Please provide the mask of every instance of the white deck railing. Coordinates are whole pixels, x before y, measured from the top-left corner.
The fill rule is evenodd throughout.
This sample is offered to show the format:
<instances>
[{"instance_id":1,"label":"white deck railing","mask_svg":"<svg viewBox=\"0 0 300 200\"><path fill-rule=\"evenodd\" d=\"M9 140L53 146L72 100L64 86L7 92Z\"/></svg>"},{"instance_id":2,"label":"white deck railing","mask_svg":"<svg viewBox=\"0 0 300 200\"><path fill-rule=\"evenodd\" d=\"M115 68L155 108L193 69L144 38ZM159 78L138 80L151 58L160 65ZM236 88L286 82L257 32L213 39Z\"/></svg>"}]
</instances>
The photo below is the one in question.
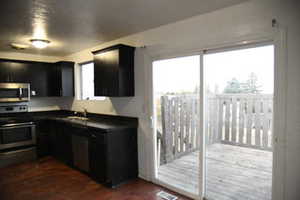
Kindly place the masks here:
<instances>
[{"instance_id":1,"label":"white deck railing","mask_svg":"<svg viewBox=\"0 0 300 200\"><path fill-rule=\"evenodd\" d=\"M273 95L249 94L224 94L220 95L210 95L206 97L205 116L205 126L206 144L221 143L248 147L266 150L272 150L272 127L273 105ZM162 131L161 135L158 139L160 144L159 149L163 149L159 152L159 156L163 156L164 162L169 162L198 149L200 141L200 136L199 131L200 127L199 118L199 98L195 95L168 95L161 97L161 105Z\"/></svg>"}]
</instances>

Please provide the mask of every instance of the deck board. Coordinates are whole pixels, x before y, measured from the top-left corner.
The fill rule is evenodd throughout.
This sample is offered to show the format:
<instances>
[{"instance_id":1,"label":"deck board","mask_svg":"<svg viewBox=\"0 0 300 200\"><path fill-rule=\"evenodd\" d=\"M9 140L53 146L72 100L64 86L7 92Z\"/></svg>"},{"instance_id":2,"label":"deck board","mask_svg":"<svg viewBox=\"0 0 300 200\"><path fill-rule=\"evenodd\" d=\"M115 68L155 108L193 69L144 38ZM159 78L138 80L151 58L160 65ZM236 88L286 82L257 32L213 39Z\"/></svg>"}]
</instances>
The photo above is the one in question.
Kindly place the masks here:
<instances>
[{"instance_id":1,"label":"deck board","mask_svg":"<svg viewBox=\"0 0 300 200\"><path fill-rule=\"evenodd\" d=\"M208 199L219 200L271 200L272 167L272 152L224 144L214 144L207 147L206 158L206 196ZM198 162L199 152L193 152L170 163L160 166L158 172L158 179L163 182L170 184L188 192L196 194L198 186L199 166Z\"/></svg>"}]
</instances>

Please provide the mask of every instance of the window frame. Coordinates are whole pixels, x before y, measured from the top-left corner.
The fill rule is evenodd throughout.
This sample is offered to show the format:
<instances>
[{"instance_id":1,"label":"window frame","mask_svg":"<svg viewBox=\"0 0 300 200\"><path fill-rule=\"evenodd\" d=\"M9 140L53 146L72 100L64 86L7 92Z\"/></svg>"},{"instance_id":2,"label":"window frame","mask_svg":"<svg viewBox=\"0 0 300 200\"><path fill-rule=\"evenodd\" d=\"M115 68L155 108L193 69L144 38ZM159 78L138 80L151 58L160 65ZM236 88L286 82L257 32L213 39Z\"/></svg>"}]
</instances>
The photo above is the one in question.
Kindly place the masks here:
<instances>
[{"instance_id":1,"label":"window frame","mask_svg":"<svg viewBox=\"0 0 300 200\"><path fill-rule=\"evenodd\" d=\"M83 66L86 65L90 64L94 64L94 62L92 59L91 61L83 62L84 63L79 63L79 67L80 67L79 71L80 75L80 100L90 101L95 100L102 100L102 101L106 99L106 97L102 96L96 96L85 98L83 98L83 81L84 83L83 78L84 80L83 75ZM93 77L93 82L94 80L94 75ZM93 66L94 68L94 65Z\"/></svg>"}]
</instances>

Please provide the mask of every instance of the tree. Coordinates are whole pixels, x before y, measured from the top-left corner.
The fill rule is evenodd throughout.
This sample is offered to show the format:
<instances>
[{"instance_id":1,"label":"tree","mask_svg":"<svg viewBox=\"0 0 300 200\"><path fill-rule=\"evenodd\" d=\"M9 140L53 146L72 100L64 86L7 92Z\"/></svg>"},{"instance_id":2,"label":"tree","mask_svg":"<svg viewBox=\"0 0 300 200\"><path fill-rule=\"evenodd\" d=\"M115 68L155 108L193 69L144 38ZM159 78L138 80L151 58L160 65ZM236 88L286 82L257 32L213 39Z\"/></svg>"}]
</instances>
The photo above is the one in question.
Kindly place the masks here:
<instances>
[{"instance_id":1,"label":"tree","mask_svg":"<svg viewBox=\"0 0 300 200\"><path fill-rule=\"evenodd\" d=\"M226 86L224 90L224 93L242 93L241 83L235 78L233 78L229 81L228 81Z\"/></svg>"},{"instance_id":2,"label":"tree","mask_svg":"<svg viewBox=\"0 0 300 200\"><path fill-rule=\"evenodd\" d=\"M242 85L242 89L243 93L259 94L262 90L260 90L261 86L261 85L258 84L258 80L257 75L253 72L251 73L250 74L248 80L244 83Z\"/></svg>"},{"instance_id":3,"label":"tree","mask_svg":"<svg viewBox=\"0 0 300 200\"><path fill-rule=\"evenodd\" d=\"M241 93L254 94L258 94L263 90L260 90L261 86L261 85L258 84L258 80L257 75L253 72L251 73L250 73L249 77L245 82L241 82L239 81L235 78L233 78L229 81L228 81L226 86L224 90L224 93Z\"/></svg>"}]
</instances>

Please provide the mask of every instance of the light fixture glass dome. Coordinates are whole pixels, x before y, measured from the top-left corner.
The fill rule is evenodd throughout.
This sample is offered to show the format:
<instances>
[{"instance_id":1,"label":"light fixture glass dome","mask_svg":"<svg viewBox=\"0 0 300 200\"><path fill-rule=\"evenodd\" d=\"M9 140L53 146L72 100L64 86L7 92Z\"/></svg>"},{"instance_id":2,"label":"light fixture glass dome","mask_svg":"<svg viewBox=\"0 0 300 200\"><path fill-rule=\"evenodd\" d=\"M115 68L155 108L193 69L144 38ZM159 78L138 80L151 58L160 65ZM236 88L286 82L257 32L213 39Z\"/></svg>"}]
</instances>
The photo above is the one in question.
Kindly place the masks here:
<instances>
[{"instance_id":1,"label":"light fixture glass dome","mask_svg":"<svg viewBox=\"0 0 300 200\"><path fill-rule=\"evenodd\" d=\"M38 39L34 39L30 40L30 41L34 47L38 48L40 49L45 48L49 45L50 41L46 40Z\"/></svg>"}]
</instances>

